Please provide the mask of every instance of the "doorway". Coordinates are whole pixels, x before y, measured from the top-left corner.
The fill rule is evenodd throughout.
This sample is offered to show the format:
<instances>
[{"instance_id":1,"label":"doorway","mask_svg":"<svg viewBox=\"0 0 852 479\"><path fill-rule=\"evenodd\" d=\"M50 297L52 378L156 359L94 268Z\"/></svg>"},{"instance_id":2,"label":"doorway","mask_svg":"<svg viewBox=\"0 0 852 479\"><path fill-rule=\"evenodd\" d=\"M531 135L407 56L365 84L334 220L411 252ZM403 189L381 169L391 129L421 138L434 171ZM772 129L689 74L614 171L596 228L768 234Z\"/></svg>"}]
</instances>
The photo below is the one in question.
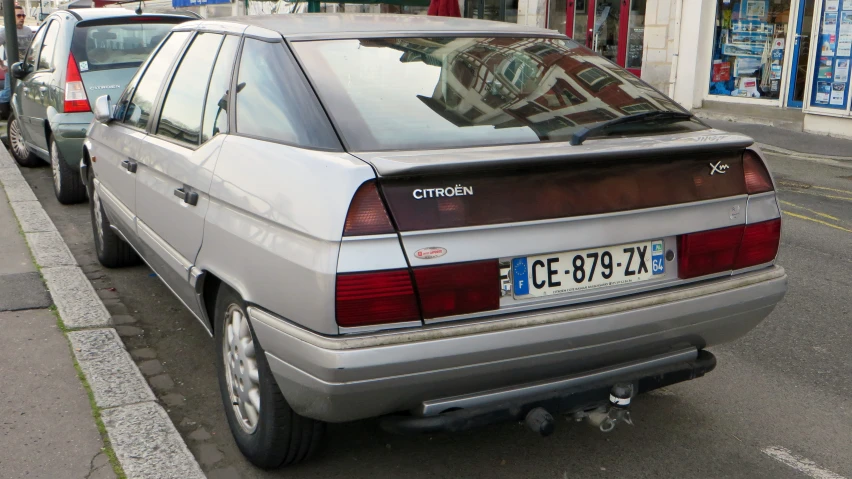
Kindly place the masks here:
<instances>
[{"instance_id":1,"label":"doorway","mask_svg":"<svg viewBox=\"0 0 852 479\"><path fill-rule=\"evenodd\" d=\"M815 0L800 0L797 13L796 29L793 36L792 62L791 66L788 93L787 106L793 108L802 108L807 80L807 72L812 34Z\"/></svg>"},{"instance_id":2,"label":"doorway","mask_svg":"<svg viewBox=\"0 0 852 479\"><path fill-rule=\"evenodd\" d=\"M551 28L558 27L570 37L620 66L624 67L637 76L641 74L646 5L647 0L565 0L565 23L561 25L554 25L555 16L551 15ZM560 7L557 12L563 11Z\"/></svg>"}]
</instances>

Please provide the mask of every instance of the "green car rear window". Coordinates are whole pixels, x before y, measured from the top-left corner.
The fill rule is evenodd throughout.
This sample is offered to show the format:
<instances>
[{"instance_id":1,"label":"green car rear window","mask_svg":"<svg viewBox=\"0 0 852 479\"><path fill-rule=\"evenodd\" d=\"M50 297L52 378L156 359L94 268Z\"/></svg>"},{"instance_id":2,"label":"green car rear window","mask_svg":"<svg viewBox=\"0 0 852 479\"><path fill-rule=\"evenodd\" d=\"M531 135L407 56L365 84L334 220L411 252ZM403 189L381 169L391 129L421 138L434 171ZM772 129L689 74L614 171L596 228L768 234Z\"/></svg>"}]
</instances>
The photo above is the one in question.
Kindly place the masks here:
<instances>
[{"instance_id":1,"label":"green car rear window","mask_svg":"<svg viewBox=\"0 0 852 479\"><path fill-rule=\"evenodd\" d=\"M81 22L75 29L71 50L81 72L126 68L137 68L149 55L154 48L164 39L175 24L185 20L178 18L157 18L153 22L151 17L140 17L136 19L120 19L124 22L118 23L113 19L109 22Z\"/></svg>"}]
</instances>

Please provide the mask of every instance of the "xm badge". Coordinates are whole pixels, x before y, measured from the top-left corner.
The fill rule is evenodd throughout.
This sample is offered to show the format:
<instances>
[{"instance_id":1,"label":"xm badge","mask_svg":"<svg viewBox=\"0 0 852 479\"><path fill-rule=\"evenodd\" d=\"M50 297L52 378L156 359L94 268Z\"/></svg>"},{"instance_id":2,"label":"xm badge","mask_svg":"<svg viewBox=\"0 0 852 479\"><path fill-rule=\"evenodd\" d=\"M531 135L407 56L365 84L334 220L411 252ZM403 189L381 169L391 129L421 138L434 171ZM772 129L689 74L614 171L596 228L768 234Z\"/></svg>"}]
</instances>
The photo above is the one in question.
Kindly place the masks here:
<instances>
[{"instance_id":1,"label":"xm badge","mask_svg":"<svg viewBox=\"0 0 852 479\"><path fill-rule=\"evenodd\" d=\"M724 174L729 169L729 165L725 164L724 163L723 165L721 161L719 161L714 164L715 163L710 163L711 170L710 174L711 176L715 174L715 173Z\"/></svg>"}]
</instances>

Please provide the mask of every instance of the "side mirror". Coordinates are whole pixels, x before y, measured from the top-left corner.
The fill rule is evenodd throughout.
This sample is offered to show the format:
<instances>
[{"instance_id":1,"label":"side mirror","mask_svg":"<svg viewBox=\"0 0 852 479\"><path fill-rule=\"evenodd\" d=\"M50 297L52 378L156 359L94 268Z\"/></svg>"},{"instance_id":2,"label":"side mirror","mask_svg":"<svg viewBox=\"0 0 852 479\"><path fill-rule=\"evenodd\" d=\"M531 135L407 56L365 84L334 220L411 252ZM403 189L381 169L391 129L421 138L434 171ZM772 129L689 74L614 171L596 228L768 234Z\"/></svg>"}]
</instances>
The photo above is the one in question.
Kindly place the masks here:
<instances>
[{"instance_id":1,"label":"side mirror","mask_svg":"<svg viewBox=\"0 0 852 479\"><path fill-rule=\"evenodd\" d=\"M19 80L23 80L29 73L29 69L24 62L16 62L11 67L11 73L13 77Z\"/></svg>"},{"instance_id":2,"label":"side mirror","mask_svg":"<svg viewBox=\"0 0 852 479\"><path fill-rule=\"evenodd\" d=\"M95 102L94 109L94 114L95 120L101 123L108 123L112 118L112 110L110 104L110 95L104 95L97 98Z\"/></svg>"}]
</instances>

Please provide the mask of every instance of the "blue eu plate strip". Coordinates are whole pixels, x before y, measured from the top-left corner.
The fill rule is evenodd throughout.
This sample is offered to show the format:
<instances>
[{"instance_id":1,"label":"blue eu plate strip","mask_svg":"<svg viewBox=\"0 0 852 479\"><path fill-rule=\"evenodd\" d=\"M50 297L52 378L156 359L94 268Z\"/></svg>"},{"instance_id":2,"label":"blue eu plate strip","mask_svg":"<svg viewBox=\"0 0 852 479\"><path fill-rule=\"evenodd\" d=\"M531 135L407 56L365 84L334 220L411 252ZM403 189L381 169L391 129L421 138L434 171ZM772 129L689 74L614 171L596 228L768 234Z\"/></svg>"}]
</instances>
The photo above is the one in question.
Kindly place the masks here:
<instances>
[{"instance_id":1,"label":"blue eu plate strip","mask_svg":"<svg viewBox=\"0 0 852 479\"><path fill-rule=\"evenodd\" d=\"M514 288L514 295L519 296L529 294L529 285L527 261L526 256L521 258L513 258L512 265Z\"/></svg>"}]
</instances>

